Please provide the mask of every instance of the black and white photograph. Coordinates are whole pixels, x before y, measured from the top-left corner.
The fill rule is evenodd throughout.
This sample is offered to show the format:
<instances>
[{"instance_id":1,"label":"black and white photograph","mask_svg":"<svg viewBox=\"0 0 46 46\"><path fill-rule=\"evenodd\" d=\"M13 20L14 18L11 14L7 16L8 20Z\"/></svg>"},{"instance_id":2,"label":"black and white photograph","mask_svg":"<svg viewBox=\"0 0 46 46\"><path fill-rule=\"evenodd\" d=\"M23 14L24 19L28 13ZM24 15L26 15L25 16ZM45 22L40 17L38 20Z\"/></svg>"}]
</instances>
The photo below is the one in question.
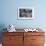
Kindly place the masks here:
<instances>
[{"instance_id":1,"label":"black and white photograph","mask_svg":"<svg viewBox=\"0 0 46 46\"><path fill-rule=\"evenodd\" d=\"M34 15L34 8L28 7L29 8L25 7L27 8L21 7L19 8L18 9L18 19L33 19Z\"/></svg>"}]
</instances>

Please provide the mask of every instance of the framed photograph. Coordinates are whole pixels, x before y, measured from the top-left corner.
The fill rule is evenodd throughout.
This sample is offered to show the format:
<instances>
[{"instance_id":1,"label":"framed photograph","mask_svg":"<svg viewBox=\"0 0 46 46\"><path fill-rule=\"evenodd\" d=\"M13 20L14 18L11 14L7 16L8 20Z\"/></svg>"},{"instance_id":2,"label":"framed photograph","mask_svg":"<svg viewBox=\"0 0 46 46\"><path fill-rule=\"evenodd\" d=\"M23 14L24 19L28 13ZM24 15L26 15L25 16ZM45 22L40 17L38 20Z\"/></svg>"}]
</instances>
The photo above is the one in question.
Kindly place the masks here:
<instances>
[{"instance_id":1,"label":"framed photograph","mask_svg":"<svg viewBox=\"0 0 46 46\"><path fill-rule=\"evenodd\" d=\"M17 15L18 19L33 19L34 17L34 8L28 7L19 7L18 10L18 17Z\"/></svg>"}]
</instances>

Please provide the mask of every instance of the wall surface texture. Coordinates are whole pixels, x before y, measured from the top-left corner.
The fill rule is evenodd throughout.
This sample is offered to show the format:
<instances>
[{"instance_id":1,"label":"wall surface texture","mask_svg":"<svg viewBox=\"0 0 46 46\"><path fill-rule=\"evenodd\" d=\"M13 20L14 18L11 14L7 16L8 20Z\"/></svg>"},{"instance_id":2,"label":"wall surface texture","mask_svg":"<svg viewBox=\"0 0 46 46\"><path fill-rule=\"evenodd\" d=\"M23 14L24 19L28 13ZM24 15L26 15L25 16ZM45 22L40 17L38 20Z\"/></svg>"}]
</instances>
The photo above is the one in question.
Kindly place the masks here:
<instances>
[{"instance_id":1,"label":"wall surface texture","mask_svg":"<svg viewBox=\"0 0 46 46\"><path fill-rule=\"evenodd\" d=\"M8 26L6 25L12 24L17 28L28 28L31 27L29 28L34 27L40 27L44 29L45 31L46 25L46 20L45 22L46 18L46 0L0 0L0 26L3 26L1 27L6 26ZM31 20L18 20L17 17L17 8L20 7L30 7L34 8L34 14L35 18Z\"/></svg>"}]
</instances>

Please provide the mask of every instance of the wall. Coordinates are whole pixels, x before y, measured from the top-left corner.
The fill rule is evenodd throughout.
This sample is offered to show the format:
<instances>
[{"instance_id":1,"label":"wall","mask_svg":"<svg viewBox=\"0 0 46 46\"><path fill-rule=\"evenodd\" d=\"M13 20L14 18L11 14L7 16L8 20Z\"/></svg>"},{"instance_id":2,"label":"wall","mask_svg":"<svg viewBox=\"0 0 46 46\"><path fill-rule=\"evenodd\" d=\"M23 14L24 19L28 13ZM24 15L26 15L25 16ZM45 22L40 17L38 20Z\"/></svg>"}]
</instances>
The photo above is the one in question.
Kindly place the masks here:
<instances>
[{"instance_id":1,"label":"wall","mask_svg":"<svg viewBox=\"0 0 46 46\"><path fill-rule=\"evenodd\" d=\"M0 28L1 26L0 30L0 32L3 26L3 28L9 26L7 25L12 24L17 28L27 28L31 27L29 28L34 27L38 27L42 28L46 33L46 0L0 0ZM18 20L17 17L17 8L20 7L33 7L34 9L34 14L35 18L32 20Z\"/></svg>"},{"instance_id":2,"label":"wall","mask_svg":"<svg viewBox=\"0 0 46 46\"><path fill-rule=\"evenodd\" d=\"M27 28L31 27L29 28L34 27L39 27L40 24L40 28L41 27L45 29L46 27L45 23L46 25L46 20L45 22L46 18L46 8L45 3L46 5L46 0L2 0L0 1L1 3L1 11L0 20L0 24L2 24L6 26L10 24L12 24L17 28ZM32 20L17 20L17 8L19 7L33 7L34 9L34 14L35 18Z\"/></svg>"}]
</instances>

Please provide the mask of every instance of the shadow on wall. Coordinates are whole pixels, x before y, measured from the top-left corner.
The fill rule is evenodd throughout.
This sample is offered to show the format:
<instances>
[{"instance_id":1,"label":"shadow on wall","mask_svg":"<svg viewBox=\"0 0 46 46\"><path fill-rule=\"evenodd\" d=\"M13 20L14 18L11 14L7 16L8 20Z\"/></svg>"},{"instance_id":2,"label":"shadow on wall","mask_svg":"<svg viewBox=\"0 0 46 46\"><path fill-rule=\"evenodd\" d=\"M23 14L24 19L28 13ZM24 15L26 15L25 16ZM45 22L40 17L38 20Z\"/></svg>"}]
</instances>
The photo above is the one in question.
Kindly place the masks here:
<instances>
[{"instance_id":1,"label":"shadow on wall","mask_svg":"<svg viewBox=\"0 0 46 46\"><path fill-rule=\"evenodd\" d=\"M4 35L1 33L7 31L2 29L6 28L5 27L5 25L4 24L0 24L0 43L2 43L2 36Z\"/></svg>"}]
</instances>

